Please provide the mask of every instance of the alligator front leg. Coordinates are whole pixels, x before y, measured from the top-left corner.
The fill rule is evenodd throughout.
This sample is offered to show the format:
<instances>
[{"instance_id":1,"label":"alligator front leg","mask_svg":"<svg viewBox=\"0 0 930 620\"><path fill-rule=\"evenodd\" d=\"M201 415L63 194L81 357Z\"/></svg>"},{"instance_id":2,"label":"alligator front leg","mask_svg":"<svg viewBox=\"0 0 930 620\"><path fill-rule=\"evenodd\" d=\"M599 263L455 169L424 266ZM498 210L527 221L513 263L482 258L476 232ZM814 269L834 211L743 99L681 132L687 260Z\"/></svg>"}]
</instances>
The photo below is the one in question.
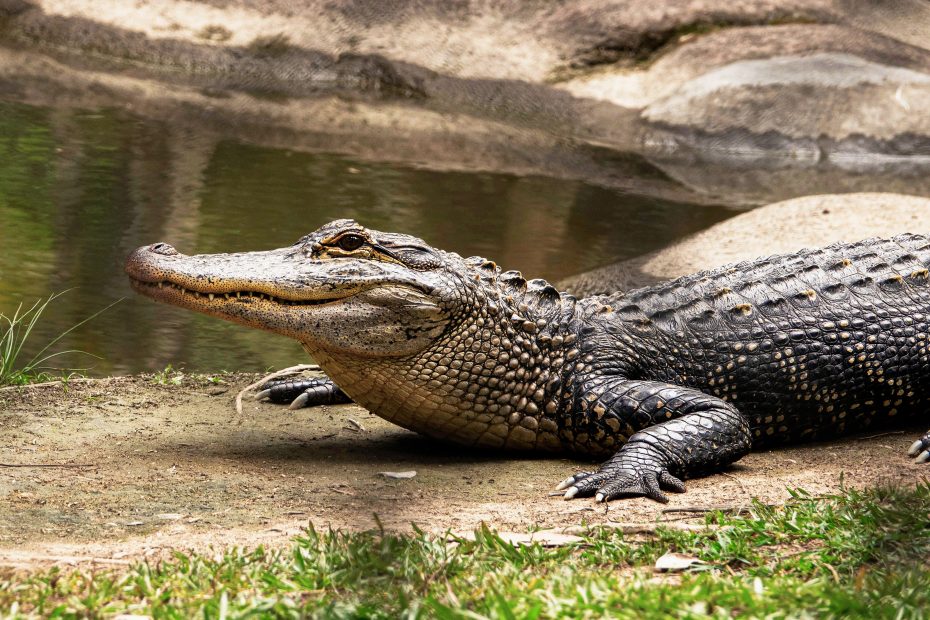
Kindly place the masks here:
<instances>
[{"instance_id":1,"label":"alligator front leg","mask_svg":"<svg viewBox=\"0 0 930 620\"><path fill-rule=\"evenodd\" d=\"M744 416L726 401L689 388L658 382L626 380L616 380L583 393L588 424L604 429L616 428L636 430L619 451L596 471L579 473L562 482L557 489L565 489L564 498L594 495L598 502L626 496L645 496L664 503L668 501L662 489L683 493L685 487L681 479L711 473L737 460L749 452L751 443L750 427Z\"/></svg>"},{"instance_id":2,"label":"alligator front leg","mask_svg":"<svg viewBox=\"0 0 930 620\"><path fill-rule=\"evenodd\" d=\"M349 403L353 401L328 377L296 379L292 378L272 380L265 384L255 398L260 400L266 398L270 401L276 403L289 404L289 409L295 409L323 405Z\"/></svg>"}]
</instances>

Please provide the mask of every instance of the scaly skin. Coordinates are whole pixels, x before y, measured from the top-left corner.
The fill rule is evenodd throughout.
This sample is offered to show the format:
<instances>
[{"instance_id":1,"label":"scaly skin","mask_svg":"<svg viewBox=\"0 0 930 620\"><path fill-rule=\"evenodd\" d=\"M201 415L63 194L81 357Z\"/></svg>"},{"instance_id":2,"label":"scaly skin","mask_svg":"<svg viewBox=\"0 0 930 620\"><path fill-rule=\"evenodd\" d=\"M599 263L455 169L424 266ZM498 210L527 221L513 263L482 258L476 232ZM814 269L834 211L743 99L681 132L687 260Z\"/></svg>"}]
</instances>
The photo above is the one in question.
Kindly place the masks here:
<instances>
[{"instance_id":1,"label":"scaly skin","mask_svg":"<svg viewBox=\"0 0 930 620\"><path fill-rule=\"evenodd\" d=\"M185 256L163 243L137 249L125 267L137 291L156 299L298 339L332 379L269 385L270 396L314 404L351 399L387 420L425 435L464 444L508 449L579 453L609 460L596 471L579 473L562 482L566 497L593 495L599 500L638 494L665 501L663 490L684 491L681 479L718 471L756 447L835 436L922 415L930 379L927 340L930 329L930 238L916 234L837 245L723 267L636 291L577 300L540 280L526 281L518 272L501 272L493 262L440 251L413 237L369 230L347 219L328 224L289 248L267 252ZM909 453L922 463L930 460L930 432L912 445Z\"/></svg>"}]
</instances>

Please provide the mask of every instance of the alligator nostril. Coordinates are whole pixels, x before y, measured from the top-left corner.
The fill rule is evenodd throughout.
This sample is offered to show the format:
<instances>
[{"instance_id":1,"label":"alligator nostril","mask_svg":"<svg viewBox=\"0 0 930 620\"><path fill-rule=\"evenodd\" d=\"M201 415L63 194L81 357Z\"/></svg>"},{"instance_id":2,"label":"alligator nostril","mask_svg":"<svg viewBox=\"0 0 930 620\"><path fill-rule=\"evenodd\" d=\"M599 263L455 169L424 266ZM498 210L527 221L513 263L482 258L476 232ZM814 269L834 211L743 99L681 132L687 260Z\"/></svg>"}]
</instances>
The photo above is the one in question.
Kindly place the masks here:
<instances>
[{"instance_id":1,"label":"alligator nostril","mask_svg":"<svg viewBox=\"0 0 930 620\"><path fill-rule=\"evenodd\" d=\"M173 255L178 253L174 247L169 244L165 243L156 243L149 248L153 252L164 255Z\"/></svg>"}]
</instances>

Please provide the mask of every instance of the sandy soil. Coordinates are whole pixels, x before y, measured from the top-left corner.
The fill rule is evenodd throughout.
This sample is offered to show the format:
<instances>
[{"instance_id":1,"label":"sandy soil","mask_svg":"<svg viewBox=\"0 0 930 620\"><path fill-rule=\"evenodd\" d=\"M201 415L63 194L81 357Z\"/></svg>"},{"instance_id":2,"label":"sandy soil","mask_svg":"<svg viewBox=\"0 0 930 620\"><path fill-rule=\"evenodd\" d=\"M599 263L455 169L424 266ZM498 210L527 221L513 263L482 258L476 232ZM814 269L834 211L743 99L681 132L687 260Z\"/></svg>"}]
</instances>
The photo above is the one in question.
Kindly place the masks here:
<instances>
[{"instance_id":1,"label":"sandy soil","mask_svg":"<svg viewBox=\"0 0 930 620\"><path fill-rule=\"evenodd\" d=\"M235 414L234 394L254 377L233 374L220 385L188 378L179 386L158 385L149 377L128 377L0 391L0 499L0 565L26 567L56 563L124 564L143 556L164 556L170 548L206 550L234 545L283 545L309 522L322 529L329 526L359 530L375 527L375 513L387 529L408 531L412 522L430 531L469 531L484 521L501 531L520 532L536 527L558 530L586 523L644 523L682 518L682 514L662 512L666 506L642 499L619 500L606 507L585 499L568 502L548 495L557 481L589 463L567 459L516 458L503 453L484 453L438 444L392 425L355 406L337 406L291 412L279 406L246 400L244 415ZM726 473L690 482L687 494L674 496L668 507L740 505L755 497L770 504L786 501L788 487L801 487L814 494L830 493L842 485L865 486L886 482L912 485L929 471L905 457L905 449L923 429L911 428L868 438L858 437L749 455ZM378 472L417 471L413 479L388 480Z\"/></svg>"}]
</instances>

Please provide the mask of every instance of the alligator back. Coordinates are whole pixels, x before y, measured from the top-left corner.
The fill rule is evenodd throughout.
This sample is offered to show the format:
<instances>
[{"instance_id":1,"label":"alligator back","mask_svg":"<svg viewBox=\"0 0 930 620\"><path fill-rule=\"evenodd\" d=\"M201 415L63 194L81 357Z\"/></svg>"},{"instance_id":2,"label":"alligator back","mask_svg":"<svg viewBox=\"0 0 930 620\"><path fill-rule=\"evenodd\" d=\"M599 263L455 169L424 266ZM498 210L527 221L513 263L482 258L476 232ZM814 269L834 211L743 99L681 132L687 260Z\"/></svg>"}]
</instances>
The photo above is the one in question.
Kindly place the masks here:
<instances>
[{"instance_id":1,"label":"alligator back","mask_svg":"<svg viewBox=\"0 0 930 620\"><path fill-rule=\"evenodd\" d=\"M930 237L912 234L886 239L870 239L851 244L840 244L726 266L624 294L595 299L614 308L615 318L607 329L632 352L631 378L655 379L693 387L730 401L751 420L755 445L822 437L873 426L921 412L930 379L927 347L930 301Z\"/></svg>"}]
</instances>

